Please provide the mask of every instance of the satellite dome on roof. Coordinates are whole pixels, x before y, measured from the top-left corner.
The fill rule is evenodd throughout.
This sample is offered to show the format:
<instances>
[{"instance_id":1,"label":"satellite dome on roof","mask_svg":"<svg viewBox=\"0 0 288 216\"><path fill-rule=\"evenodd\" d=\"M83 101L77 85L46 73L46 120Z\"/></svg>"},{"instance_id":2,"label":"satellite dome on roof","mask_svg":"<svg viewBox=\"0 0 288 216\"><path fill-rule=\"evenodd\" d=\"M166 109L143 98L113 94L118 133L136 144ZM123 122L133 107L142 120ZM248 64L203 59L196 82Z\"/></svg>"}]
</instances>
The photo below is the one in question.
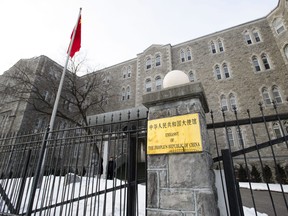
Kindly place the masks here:
<instances>
[{"instance_id":1,"label":"satellite dome on roof","mask_svg":"<svg viewBox=\"0 0 288 216\"><path fill-rule=\"evenodd\" d=\"M163 80L163 88L167 88L175 86L189 83L189 79L187 75L183 71L177 70L173 70L166 74L166 75Z\"/></svg>"}]
</instances>

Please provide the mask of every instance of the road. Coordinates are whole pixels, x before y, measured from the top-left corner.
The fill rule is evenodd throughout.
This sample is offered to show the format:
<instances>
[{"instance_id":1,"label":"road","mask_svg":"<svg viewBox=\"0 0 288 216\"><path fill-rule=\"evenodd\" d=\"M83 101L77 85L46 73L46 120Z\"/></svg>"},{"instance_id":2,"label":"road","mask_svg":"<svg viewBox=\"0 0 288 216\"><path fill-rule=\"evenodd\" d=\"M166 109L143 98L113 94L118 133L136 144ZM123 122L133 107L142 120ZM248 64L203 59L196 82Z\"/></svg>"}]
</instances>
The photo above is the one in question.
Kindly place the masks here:
<instances>
[{"instance_id":1,"label":"road","mask_svg":"<svg viewBox=\"0 0 288 216\"><path fill-rule=\"evenodd\" d=\"M257 211L257 212L264 213L268 214L268 216L288 216L288 211L287 207L285 203L283 194L278 192L271 192L275 208L276 213L275 215L274 210L270 196L268 191L255 191L254 189L253 194L254 198ZM241 188L240 191L242 199L243 206L245 206L251 208L253 207L253 203L251 193L249 189L245 189ZM285 196L287 203L288 201L288 195L286 192Z\"/></svg>"}]
</instances>

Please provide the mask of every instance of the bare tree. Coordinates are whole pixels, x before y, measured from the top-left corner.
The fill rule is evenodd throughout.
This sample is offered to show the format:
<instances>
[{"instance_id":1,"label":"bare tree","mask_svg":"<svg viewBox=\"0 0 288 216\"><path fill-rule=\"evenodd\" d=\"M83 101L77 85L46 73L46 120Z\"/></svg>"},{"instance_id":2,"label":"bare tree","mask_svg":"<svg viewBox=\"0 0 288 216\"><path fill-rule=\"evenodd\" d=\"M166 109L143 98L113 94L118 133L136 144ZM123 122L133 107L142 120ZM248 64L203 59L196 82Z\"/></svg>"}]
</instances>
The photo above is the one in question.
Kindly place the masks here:
<instances>
[{"instance_id":1,"label":"bare tree","mask_svg":"<svg viewBox=\"0 0 288 216\"><path fill-rule=\"evenodd\" d=\"M60 100L56 116L79 127L84 127L89 125L87 118L88 115L105 112L104 108L109 97L114 97L110 94L113 83L106 77L104 72L93 72L87 71L87 74L81 77L77 76L78 69L84 64L84 60L76 63L71 61L69 69L66 74ZM6 90L1 93L9 94L14 100L25 101L31 106L33 110L49 117L51 115L60 80L62 73L63 67L46 57L45 58L42 63L41 61L36 68L29 65L19 63L14 65L10 70L3 75L7 81L2 84L1 88Z\"/></svg>"}]
</instances>

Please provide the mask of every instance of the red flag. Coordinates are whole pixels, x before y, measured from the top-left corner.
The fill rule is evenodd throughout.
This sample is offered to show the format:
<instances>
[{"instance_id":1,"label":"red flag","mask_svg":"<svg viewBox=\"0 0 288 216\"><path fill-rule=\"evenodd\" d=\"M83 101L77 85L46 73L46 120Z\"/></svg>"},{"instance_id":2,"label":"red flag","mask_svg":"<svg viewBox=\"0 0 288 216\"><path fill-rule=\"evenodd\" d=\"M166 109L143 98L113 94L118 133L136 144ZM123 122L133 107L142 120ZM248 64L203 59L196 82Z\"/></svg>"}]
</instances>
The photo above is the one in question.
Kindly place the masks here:
<instances>
[{"instance_id":1,"label":"red flag","mask_svg":"<svg viewBox=\"0 0 288 216\"><path fill-rule=\"evenodd\" d=\"M70 45L71 47L70 55L71 59L73 57L75 53L79 51L81 47L81 16L80 14L77 26L73 29L71 36L71 40L72 40L75 29L76 29L76 32L74 37L74 41L71 41L72 45Z\"/></svg>"}]
</instances>

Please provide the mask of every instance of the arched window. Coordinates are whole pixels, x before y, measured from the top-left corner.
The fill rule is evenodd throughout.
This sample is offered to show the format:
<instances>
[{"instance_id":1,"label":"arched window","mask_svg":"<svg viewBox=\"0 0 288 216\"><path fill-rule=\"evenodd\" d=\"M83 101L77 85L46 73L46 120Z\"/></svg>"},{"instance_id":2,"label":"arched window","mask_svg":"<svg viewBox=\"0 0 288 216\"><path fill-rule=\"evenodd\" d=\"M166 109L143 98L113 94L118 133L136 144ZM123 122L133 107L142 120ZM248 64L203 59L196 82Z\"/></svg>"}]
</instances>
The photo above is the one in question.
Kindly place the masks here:
<instances>
[{"instance_id":1,"label":"arched window","mask_svg":"<svg viewBox=\"0 0 288 216\"><path fill-rule=\"evenodd\" d=\"M287 59L288 59L288 44L286 44L286 46L284 48L284 52Z\"/></svg>"},{"instance_id":2,"label":"arched window","mask_svg":"<svg viewBox=\"0 0 288 216\"><path fill-rule=\"evenodd\" d=\"M271 105L271 100L270 95L267 89L267 88L264 87L262 90L262 96L265 104L267 105Z\"/></svg>"},{"instance_id":3,"label":"arched window","mask_svg":"<svg viewBox=\"0 0 288 216\"><path fill-rule=\"evenodd\" d=\"M160 76L158 76L155 78L156 86L156 90L161 90L162 86L162 80Z\"/></svg>"},{"instance_id":4,"label":"arched window","mask_svg":"<svg viewBox=\"0 0 288 216\"><path fill-rule=\"evenodd\" d=\"M126 88L122 88L122 101L126 100L125 99L126 94L125 89Z\"/></svg>"},{"instance_id":5,"label":"arched window","mask_svg":"<svg viewBox=\"0 0 288 216\"><path fill-rule=\"evenodd\" d=\"M228 143L230 146L234 146L234 140L232 128L227 128L227 133Z\"/></svg>"},{"instance_id":6,"label":"arched window","mask_svg":"<svg viewBox=\"0 0 288 216\"><path fill-rule=\"evenodd\" d=\"M256 56L253 56L252 59L253 64L255 69L258 73L259 70L260 72L261 70L258 60Z\"/></svg>"},{"instance_id":7,"label":"arched window","mask_svg":"<svg viewBox=\"0 0 288 216\"><path fill-rule=\"evenodd\" d=\"M220 67L217 65L215 67L215 74L217 79L220 80L222 78L221 75Z\"/></svg>"},{"instance_id":8,"label":"arched window","mask_svg":"<svg viewBox=\"0 0 288 216\"><path fill-rule=\"evenodd\" d=\"M126 94L127 100L129 100L131 95L130 89L129 85L126 89Z\"/></svg>"},{"instance_id":9,"label":"arched window","mask_svg":"<svg viewBox=\"0 0 288 216\"><path fill-rule=\"evenodd\" d=\"M237 103L235 95L231 93L229 96L230 107L232 111L236 110L237 108Z\"/></svg>"},{"instance_id":10,"label":"arched window","mask_svg":"<svg viewBox=\"0 0 288 216\"><path fill-rule=\"evenodd\" d=\"M191 70L189 73L189 78L190 82L195 82L195 75Z\"/></svg>"},{"instance_id":11,"label":"arched window","mask_svg":"<svg viewBox=\"0 0 288 216\"><path fill-rule=\"evenodd\" d=\"M188 61L192 60L192 56L190 48L187 48L187 53L186 51L187 55L187 60L190 60Z\"/></svg>"},{"instance_id":12,"label":"arched window","mask_svg":"<svg viewBox=\"0 0 288 216\"><path fill-rule=\"evenodd\" d=\"M156 66L160 66L161 64L161 57L158 53L155 57L155 64Z\"/></svg>"},{"instance_id":13,"label":"arched window","mask_svg":"<svg viewBox=\"0 0 288 216\"><path fill-rule=\"evenodd\" d=\"M280 126L278 122L274 122L273 124L273 128L276 138L281 138L283 136Z\"/></svg>"},{"instance_id":14,"label":"arched window","mask_svg":"<svg viewBox=\"0 0 288 216\"><path fill-rule=\"evenodd\" d=\"M210 45L211 45L211 51L213 54L217 52L214 42L212 41Z\"/></svg>"},{"instance_id":15,"label":"arched window","mask_svg":"<svg viewBox=\"0 0 288 216\"><path fill-rule=\"evenodd\" d=\"M222 52L224 51L224 49L222 41L219 39L218 42L219 51Z\"/></svg>"},{"instance_id":16,"label":"arched window","mask_svg":"<svg viewBox=\"0 0 288 216\"><path fill-rule=\"evenodd\" d=\"M261 40L261 39L258 32L259 31L253 30L253 34L255 42L260 42Z\"/></svg>"},{"instance_id":17,"label":"arched window","mask_svg":"<svg viewBox=\"0 0 288 216\"><path fill-rule=\"evenodd\" d=\"M225 78L229 78L230 76L229 70L227 64L224 63L222 66L223 68Z\"/></svg>"},{"instance_id":18,"label":"arched window","mask_svg":"<svg viewBox=\"0 0 288 216\"><path fill-rule=\"evenodd\" d=\"M152 61L150 57L149 56L146 60L146 69L150 69L151 67Z\"/></svg>"},{"instance_id":19,"label":"arched window","mask_svg":"<svg viewBox=\"0 0 288 216\"><path fill-rule=\"evenodd\" d=\"M252 44L252 42L250 34L248 31L245 31L244 36L245 40L247 44Z\"/></svg>"},{"instance_id":20,"label":"arched window","mask_svg":"<svg viewBox=\"0 0 288 216\"><path fill-rule=\"evenodd\" d=\"M263 64L266 70L270 69L270 65L267 57L266 54L262 54L261 57Z\"/></svg>"},{"instance_id":21,"label":"arched window","mask_svg":"<svg viewBox=\"0 0 288 216\"><path fill-rule=\"evenodd\" d=\"M127 72L127 77L130 78L131 76L131 66L129 66Z\"/></svg>"},{"instance_id":22,"label":"arched window","mask_svg":"<svg viewBox=\"0 0 288 216\"><path fill-rule=\"evenodd\" d=\"M180 55L181 62L185 62L185 54L183 50L181 48Z\"/></svg>"},{"instance_id":23,"label":"arched window","mask_svg":"<svg viewBox=\"0 0 288 216\"><path fill-rule=\"evenodd\" d=\"M227 111L228 109L227 99L226 99L225 95L222 95L220 98L221 108L223 111Z\"/></svg>"},{"instance_id":24,"label":"arched window","mask_svg":"<svg viewBox=\"0 0 288 216\"><path fill-rule=\"evenodd\" d=\"M283 33L281 32L285 31L284 25L283 24L283 20L280 18L276 18L275 20L274 18L273 25L273 26L275 30L277 33L278 34Z\"/></svg>"},{"instance_id":25,"label":"arched window","mask_svg":"<svg viewBox=\"0 0 288 216\"><path fill-rule=\"evenodd\" d=\"M272 89L272 93L274 101L278 104L282 103L283 102L281 96L281 95L277 86L273 86Z\"/></svg>"},{"instance_id":26,"label":"arched window","mask_svg":"<svg viewBox=\"0 0 288 216\"><path fill-rule=\"evenodd\" d=\"M151 92L152 90L152 86L151 79L148 78L147 80L146 78L145 85L146 92Z\"/></svg>"},{"instance_id":27,"label":"arched window","mask_svg":"<svg viewBox=\"0 0 288 216\"><path fill-rule=\"evenodd\" d=\"M125 66L122 70L123 78L125 79L127 76L127 70Z\"/></svg>"}]
</instances>

